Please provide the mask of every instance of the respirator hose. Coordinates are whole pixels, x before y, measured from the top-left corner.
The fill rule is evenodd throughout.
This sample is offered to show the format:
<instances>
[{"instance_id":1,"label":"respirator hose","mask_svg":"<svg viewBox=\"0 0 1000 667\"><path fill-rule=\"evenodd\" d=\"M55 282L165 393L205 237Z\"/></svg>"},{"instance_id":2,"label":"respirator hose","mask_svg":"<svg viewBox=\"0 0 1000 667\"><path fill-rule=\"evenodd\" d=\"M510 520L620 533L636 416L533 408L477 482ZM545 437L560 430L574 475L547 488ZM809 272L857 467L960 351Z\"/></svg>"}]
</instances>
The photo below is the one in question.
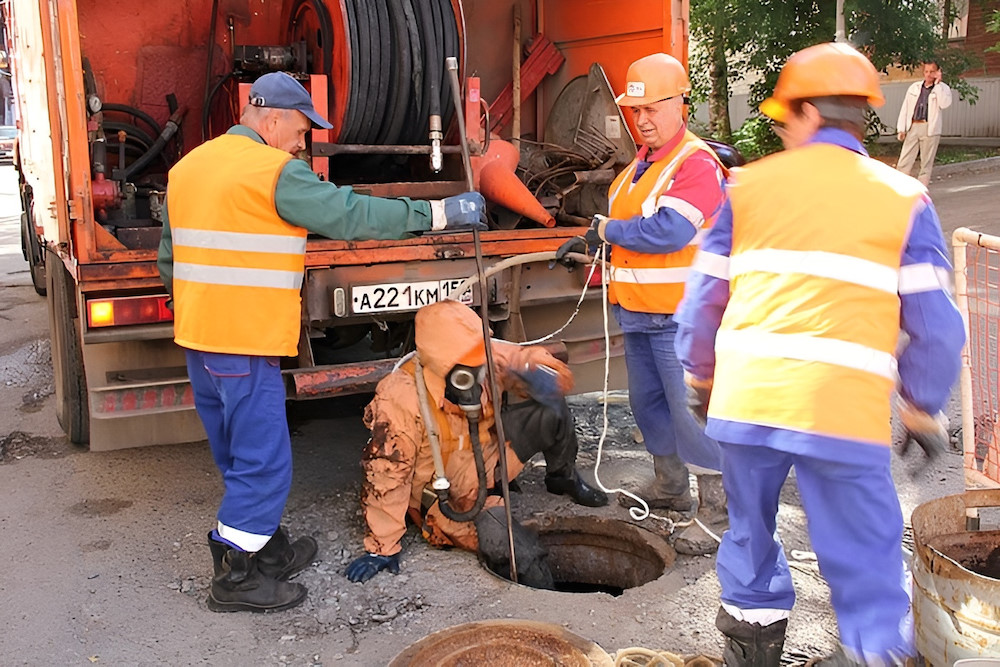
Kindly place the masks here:
<instances>
[{"instance_id":1,"label":"respirator hose","mask_svg":"<svg viewBox=\"0 0 1000 667\"><path fill-rule=\"evenodd\" d=\"M466 416L469 424L470 437L478 478L477 498L473 506L465 512L458 512L449 506L449 489L438 490L439 506L443 515L454 522L468 522L476 518L484 506L487 495L487 487L485 463L479 436L479 418L470 414Z\"/></svg>"}]
</instances>

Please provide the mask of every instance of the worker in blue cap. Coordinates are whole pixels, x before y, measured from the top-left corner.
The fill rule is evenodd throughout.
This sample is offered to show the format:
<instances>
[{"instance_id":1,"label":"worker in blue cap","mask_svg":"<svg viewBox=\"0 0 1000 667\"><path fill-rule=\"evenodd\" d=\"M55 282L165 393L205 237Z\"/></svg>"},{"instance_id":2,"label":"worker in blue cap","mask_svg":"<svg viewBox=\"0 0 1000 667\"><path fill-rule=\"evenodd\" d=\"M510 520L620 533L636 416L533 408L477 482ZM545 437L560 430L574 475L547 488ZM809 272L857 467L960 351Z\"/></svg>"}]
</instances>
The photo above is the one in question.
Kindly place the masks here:
<instances>
[{"instance_id":1,"label":"worker in blue cap","mask_svg":"<svg viewBox=\"0 0 1000 667\"><path fill-rule=\"evenodd\" d=\"M303 160L293 158L306 148L306 134L313 128L331 129L332 125L316 112L308 91L290 75L278 72L263 75L253 84L238 126L192 150L171 169L157 267L173 301L175 342L184 348L196 405L225 488L215 528L207 535L215 569L207 604L212 611L271 611L293 607L306 599L306 587L287 580L310 564L316 556L317 543L308 535L292 542L280 523L292 480L292 461L279 357L297 355L306 239L310 232L330 238L348 240L397 239L427 232L485 227L484 199L476 191L431 202L366 196L319 178Z\"/></svg>"}]
</instances>

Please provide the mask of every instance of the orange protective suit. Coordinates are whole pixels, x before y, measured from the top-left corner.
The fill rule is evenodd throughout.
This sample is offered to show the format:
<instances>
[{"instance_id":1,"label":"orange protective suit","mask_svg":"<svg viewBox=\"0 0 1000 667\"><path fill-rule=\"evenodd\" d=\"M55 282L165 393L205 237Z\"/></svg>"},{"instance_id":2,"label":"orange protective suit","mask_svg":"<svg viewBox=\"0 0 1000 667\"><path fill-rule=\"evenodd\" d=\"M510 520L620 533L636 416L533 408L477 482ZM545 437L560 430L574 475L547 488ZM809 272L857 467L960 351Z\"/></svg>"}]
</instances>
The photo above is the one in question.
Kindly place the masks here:
<instances>
[{"instance_id":1,"label":"orange protective suit","mask_svg":"<svg viewBox=\"0 0 1000 667\"><path fill-rule=\"evenodd\" d=\"M405 516L421 517L424 492L434 477L433 457L418 398L415 359L410 359L378 384L374 398L366 408L363 421L372 433L361 460L365 473L362 490L362 504L366 527L364 546L367 552L388 557L401 551L400 539L406 531ZM467 511L476 501L478 481L466 417L459 407L444 399L445 376L456 364L479 365L485 360L481 320L472 310L458 302L448 301L429 305L416 313L415 352L422 366L431 412L436 421L446 476L451 484L449 505L457 511ZM556 370L558 387L564 395L572 389L572 376L567 366L540 346L523 347L494 339L492 347L500 390L515 398L528 397L527 388L514 371L544 365ZM474 522L458 523L443 516L436 499L422 518L422 533L434 546L455 546L475 552L478 542ZM482 397L482 415L478 426L489 487L499 489L498 451L492 398L486 385ZM506 452L509 479L514 479L524 466L508 442ZM500 495L488 495L484 509L503 504Z\"/></svg>"}]
</instances>

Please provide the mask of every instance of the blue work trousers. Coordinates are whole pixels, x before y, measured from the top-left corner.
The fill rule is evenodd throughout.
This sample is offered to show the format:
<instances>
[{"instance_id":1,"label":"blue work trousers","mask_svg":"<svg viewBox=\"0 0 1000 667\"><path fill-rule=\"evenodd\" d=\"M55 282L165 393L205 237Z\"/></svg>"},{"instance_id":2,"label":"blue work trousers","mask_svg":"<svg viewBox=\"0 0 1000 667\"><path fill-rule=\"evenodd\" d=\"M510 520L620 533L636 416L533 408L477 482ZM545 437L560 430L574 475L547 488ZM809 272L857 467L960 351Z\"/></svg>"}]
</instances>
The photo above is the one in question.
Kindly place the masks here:
<instances>
[{"instance_id":1,"label":"blue work trousers","mask_svg":"<svg viewBox=\"0 0 1000 667\"><path fill-rule=\"evenodd\" d=\"M713 470L721 470L720 451L718 443L706 435L687 410L683 370L678 361L674 347L677 325L670 318L663 328L653 331L624 333L625 356L628 378L630 403L635 420L643 436L646 449L654 456L666 456L677 454L686 463Z\"/></svg>"},{"instance_id":2,"label":"blue work trousers","mask_svg":"<svg viewBox=\"0 0 1000 667\"><path fill-rule=\"evenodd\" d=\"M196 409L207 433L213 457L223 479L225 490L218 513L219 535L246 551L257 551L266 543L279 526L292 481L292 464L290 440L285 409L285 391L277 357L269 357L223 354L186 350L187 366L194 393Z\"/></svg>"},{"instance_id":3,"label":"blue work trousers","mask_svg":"<svg viewBox=\"0 0 1000 667\"><path fill-rule=\"evenodd\" d=\"M865 661L914 655L908 584L901 545L903 518L890 470L890 450L885 448L884 465L854 464L792 454L762 446L722 443L723 481L728 500L730 529L725 533L717 555L717 573L722 589L722 601L743 610L791 610L795 599L791 575L776 529L780 490L793 464L812 545L822 574L829 586L843 645Z\"/></svg>"}]
</instances>

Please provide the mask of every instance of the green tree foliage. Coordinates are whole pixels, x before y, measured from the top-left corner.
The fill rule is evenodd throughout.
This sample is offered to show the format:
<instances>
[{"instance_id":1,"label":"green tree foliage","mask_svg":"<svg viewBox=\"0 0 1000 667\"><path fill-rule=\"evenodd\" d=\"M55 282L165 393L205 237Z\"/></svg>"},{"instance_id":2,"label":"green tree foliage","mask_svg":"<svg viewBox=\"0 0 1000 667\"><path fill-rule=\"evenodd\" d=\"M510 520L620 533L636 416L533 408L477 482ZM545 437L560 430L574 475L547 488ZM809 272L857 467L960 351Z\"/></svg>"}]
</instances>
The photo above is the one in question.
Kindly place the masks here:
<instances>
[{"instance_id":1,"label":"green tree foliage","mask_svg":"<svg viewBox=\"0 0 1000 667\"><path fill-rule=\"evenodd\" d=\"M994 10L991 15L987 18L986 27L987 32L994 33L1000 33L1000 10ZM998 43L986 49L987 52L1000 52L1000 43Z\"/></svg>"},{"instance_id":2,"label":"green tree foliage","mask_svg":"<svg viewBox=\"0 0 1000 667\"><path fill-rule=\"evenodd\" d=\"M709 130L714 136L729 138L728 106L721 101L729 99L729 84L744 78L753 80L748 101L754 108L772 92L782 65L792 53L811 45L832 40L836 30L836 3L830 0L691 0L691 28L693 39L700 46L692 56L692 67L708 68L702 72L692 71L698 99L708 100L710 116ZM913 69L925 60L933 58L940 62L946 79L964 99L974 99L975 88L958 80L958 75L969 68L970 61L962 52L948 48L942 34L941 8L936 0L845 0L845 23L849 42L868 56L877 69L883 70L892 64ZM770 141L763 125L758 121L736 133L736 140L750 142ZM726 54L723 78L717 61L719 52Z\"/></svg>"}]
</instances>

